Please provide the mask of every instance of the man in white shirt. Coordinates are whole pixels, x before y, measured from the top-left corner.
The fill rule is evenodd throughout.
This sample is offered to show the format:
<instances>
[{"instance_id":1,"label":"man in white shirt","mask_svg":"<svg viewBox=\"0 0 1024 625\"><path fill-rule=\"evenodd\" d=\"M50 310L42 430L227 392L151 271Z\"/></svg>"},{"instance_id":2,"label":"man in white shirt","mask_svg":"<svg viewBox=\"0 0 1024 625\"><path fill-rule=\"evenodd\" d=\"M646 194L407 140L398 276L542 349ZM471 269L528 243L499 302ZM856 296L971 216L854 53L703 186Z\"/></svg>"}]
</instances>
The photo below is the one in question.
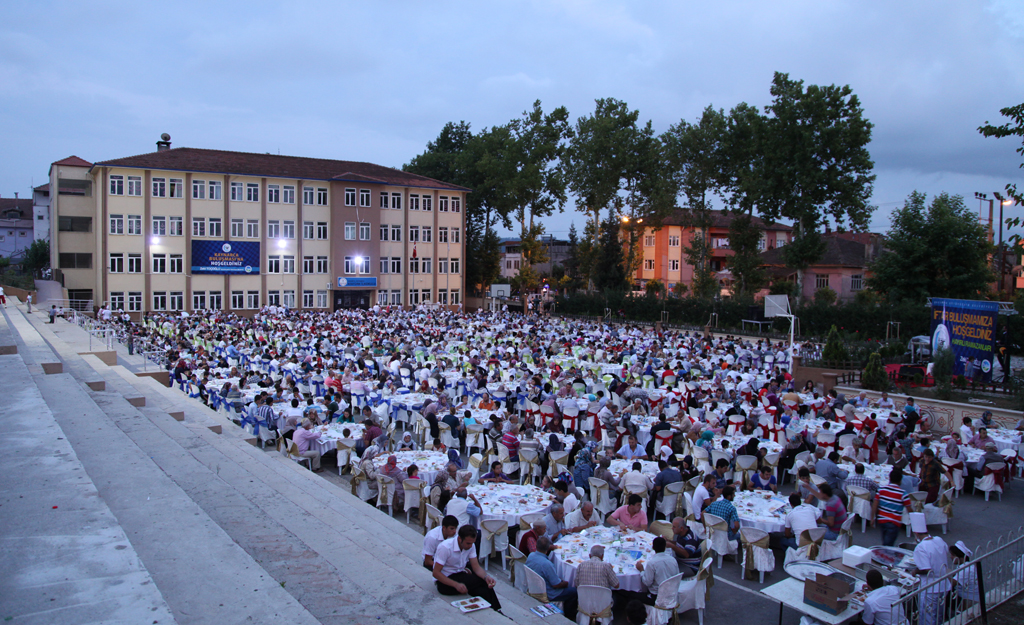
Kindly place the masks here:
<instances>
[{"instance_id":1,"label":"man in white shirt","mask_svg":"<svg viewBox=\"0 0 1024 625\"><path fill-rule=\"evenodd\" d=\"M455 516L447 515L442 520L441 524L428 531L424 537L423 547L422 552L423 566L429 570L433 570L434 556L438 547L443 541L455 536L458 528L458 520Z\"/></svg>"},{"instance_id":2,"label":"man in white shirt","mask_svg":"<svg viewBox=\"0 0 1024 625\"><path fill-rule=\"evenodd\" d=\"M967 417L963 417L963 422L959 429L962 443L965 444L973 438L975 434L971 424L972 424L971 418Z\"/></svg>"},{"instance_id":3,"label":"man in white shirt","mask_svg":"<svg viewBox=\"0 0 1024 625\"><path fill-rule=\"evenodd\" d=\"M481 511L481 507L476 497L464 488L459 488L456 492L456 496L451 498L446 507L446 515L454 516L458 521L459 525L469 525L475 527L479 518ZM467 498L473 500L471 504Z\"/></svg>"},{"instance_id":4,"label":"man in white shirt","mask_svg":"<svg viewBox=\"0 0 1024 625\"><path fill-rule=\"evenodd\" d=\"M647 594L642 599L647 605L655 605L660 584L679 573L679 566L673 551L666 551L667 541L664 537L658 536L652 541L653 556L649 558L645 564L637 562L635 566L637 570L642 572L642 581L647 590Z\"/></svg>"},{"instance_id":5,"label":"man in white shirt","mask_svg":"<svg viewBox=\"0 0 1024 625\"><path fill-rule=\"evenodd\" d=\"M627 489L631 492L638 492L645 489L649 493L653 491L653 483L650 478L641 472L642 466L640 462L633 462L632 469L623 476L619 485L625 490Z\"/></svg>"},{"instance_id":6,"label":"man in white shirt","mask_svg":"<svg viewBox=\"0 0 1024 625\"><path fill-rule=\"evenodd\" d=\"M791 493L789 499L792 510L786 515L784 535L780 542L783 546L798 549L800 535L803 531L817 527L822 513L818 507L805 503L797 493Z\"/></svg>"},{"instance_id":7,"label":"man in white shirt","mask_svg":"<svg viewBox=\"0 0 1024 625\"><path fill-rule=\"evenodd\" d=\"M864 440L858 436L853 439L850 446L842 450L841 455L842 459L855 464L859 462L870 463L870 453L868 449L863 446Z\"/></svg>"},{"instance_id":8,"label":"man in white shirt","mask_svg":"<svg viewBox=\"0 0 1024 625\"><path fill-rule=\"evenodd\" d=\"M948 546L941 538L928 535L925 513L914 513L909 514L911 527L919 542L914 551L914 560L918 575L921 577L921 586L926 587L944 577L950 568L950 555ZM950 581L946 579L925 589L921 595L921 609L920 625L936 625L940 622L946 596L952 588Z\"/></svg>"},{"instance_id":9,"label":"man in white shirt","mask_svg":"<svg viewBox=\"0 0 1024 625\"><path fill-rule=\"evenodd\" d=\"M493 589L496 583L495 579L487 574L478 562L475 544L477 533L476 529L469 525L462 525L455 537L449 538L439 544L434 555L433 574L438 591L443 595L463 595L478 596L488 601L494 610L500 612L501 605Z\"/></svg>"},{"instance_id":10,"label":"man in white shirt","mask_svg":"<svg viewBox=\"0 0 1024 625\"><path fill-rule=\"evenodd\" d=\"M598 522L597 518L593 513L594 508L593 503L588 501L579 506L569 514L566 519L565 526L567 532L574 533L596 526Z\"/></svg>"},{"instance_id":11,"label":"man in white shirt","mask_svg":"<svg viewBox=\"0 0 1024 625\"><path fill-rule=\"evenodd\" d=\"M885 585L881 572L876 569L872 569L867 572L866 581L870 591L865 599L861 620L866 625L890 625L903 622L902 608L900 608L900 616L897 620L892 619L892 607L900 598L899 587Z\"/></svg>"},{"instance_id":12,"label":"man in white shirt","mask_svg":"<svg viewBox=\"0 0 1024 625\"><path fill-rule=\"evenodd\" d=\"M693 513L696 520L700 521L702 517L702 510L713 500L712 493L717 476L713 473L704 477L703 483L696 488L692 499L692 503Z\"/></svg>"}]
</instances>

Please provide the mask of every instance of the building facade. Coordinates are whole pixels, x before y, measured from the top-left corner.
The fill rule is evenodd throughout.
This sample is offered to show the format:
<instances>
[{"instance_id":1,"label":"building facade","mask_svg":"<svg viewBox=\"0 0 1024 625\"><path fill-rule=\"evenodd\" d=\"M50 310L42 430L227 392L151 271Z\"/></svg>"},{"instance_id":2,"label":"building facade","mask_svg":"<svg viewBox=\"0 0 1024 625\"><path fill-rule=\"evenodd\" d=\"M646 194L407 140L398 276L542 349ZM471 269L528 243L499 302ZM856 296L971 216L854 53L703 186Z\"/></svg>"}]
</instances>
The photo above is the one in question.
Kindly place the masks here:
<instances>
[{"instance_id":1,"label":"building facade","mask_svg":"<svg viewBox=\"0 0 1024 625\"><path fill-rule=\"evenodd\" d=\"M33 242L32 200L15 198L0 198L0 256L11 259L17 260Z\"/></svg>"},{"instance_id":2,"label":"building facade","mask_svg":"<svg viewBox=\"0 0 1024 625\"><path fill-rule=\"evenodd\" d=\"M62 189L50 198L59 228L51 253L54 266L59 268L71 299L88 299L136 314L151 311L229 310L248 315L267 304L302 309L331 309L385 305L410 307L425 303L460 306L464 293L464 204L468 189L370 163L171 147L167 140L159 142L157 152L81 166L58 162L51 169L50 189ZM62 185L78 179L86 183L83 196L65 196Z\"/></svg>"},{"instance_id":3,"label":"building facade","mask_svg":"<svg viewBox=\"0 0 1024 625\"><path fill-rule=\"evenodd\" d=\"M762 261L770 276L775 279L795 281L799 278L802 285L801 297L807 300L813 299L818 290L830 289L836 293L837 300L843 302L853 301L858 293L866 288L866 281L870 275L869 266L882 250L882 235L875 233L832 232L827 230L822 236L825 246L823 255L819 260L802 271L786 266L785 260L779 250L769 250L762 253Z\"/></svg>"},{"instance_id":4,"label":"building facade","mask_svg":"<svg viewBox=\"0 0 1024 625\"><path fill-rule=\"evenodd\" d=\"M534 270L540 275L550 275L554 266L560 266L564 268L570 256L570 241L554 239L551 235L540 239L546 259L543 263L538 263L533 265ZM521 241L517 239L510 239L502 242L499 249L501 273L502 278L510 279L518 275L522 261Z\"/></svg>"},{"instance_id":5,"label":"building facade","mask_svg":"<svg viewBox=\"0 0 1024 625\"><path fill-rule=\"evenodd\" d=\"M49 183L33 188L33 194L32 205L34 225L33 230L34 239L49 241L51 228L50 217L50 202Z\"/></svg>"}]
</instances>

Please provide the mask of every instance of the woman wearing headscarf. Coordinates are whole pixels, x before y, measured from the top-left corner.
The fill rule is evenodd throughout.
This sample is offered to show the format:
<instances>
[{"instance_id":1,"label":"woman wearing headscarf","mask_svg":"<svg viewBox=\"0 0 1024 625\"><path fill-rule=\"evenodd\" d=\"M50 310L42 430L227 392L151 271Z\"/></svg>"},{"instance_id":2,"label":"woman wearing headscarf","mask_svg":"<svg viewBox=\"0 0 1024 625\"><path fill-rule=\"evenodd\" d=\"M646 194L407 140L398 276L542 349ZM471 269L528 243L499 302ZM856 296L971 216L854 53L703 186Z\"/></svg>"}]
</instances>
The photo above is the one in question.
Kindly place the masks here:
<instances>
[{"instance_id":1,"label":"woman wearing headscarf","mask_svg":"<svg viewBox=\"0 0 1024 625\"><path fill-rule=\"evenodd\" d=\"M575 455L573 474L573 481L580 489L586 489L589 484L589 480L594 474L595 466L593 458L593 453L599 443L593 441L589 443Z\"/></svg>"},{"instance_id":2,"label":"woman wearing headscarf","mask_svg":"<svg viewBox=\"0 0 1024 625\"><path fill-rule=\"evenodd\" d=\"M457 469L461 470L465 468L461 459L460 455L458 451L454 449L448 449L448 458L450 463L454 463L456 465Z\"/></svg>"},{"instance_id":3,"label":"woman wearing headscarf","mask_svg":"<svg viewBox=\"0 0 1024 625\"><path fill-rule=\"evenodd\" d=\"M414 451L417 449L417 445L415 441L414 441L410 432L405 432L402 438L399 443L398 451Z\"/></svg>"},{"instance_id":4,"label":"woman wearing headscarf","mask_svg":"<svg viewBox=\"0 0 1024 625\"><path fill-rule=\"evenodd\" d=\"M371 490L378 490L377 480L376 482L377 471L373 461L376 456L380 453L380 448L375 445L371 445L365 449L358 465L366 477L367 483Z\"/></svg>"},{"instance_id":5,"label":"woman wearing headscarf","mask_svg":"<svg viewBox=\"0 0 1024 625\"><path fill-rule=\"evenodd\" d=\"M403 483L407 476L406 472L398 468L397 463L397 457L394 455L390 455L387 460L386 464L382 467L381 472L384 475L391 478L395 481L395 497L400 504L404 504L404 492Z\"/></svg>"},{"instance_id":6,"label":"woman wearing headscarf","mask_svg":"<svg viewBox=\"0 0 1024 625\"><path fill-rule=\"evenodd\" d=\"M683 481L687 481L700 474L700 471L695 467L693 457L690 455L686 455L682 461L678 468L680 472Z\"/></svg>"},{"instance_id":7,"label":"woman wearing headscarf","mask_svg":"<svg viewBox=\"0 0 1024 625\"><path fill-rule=\"evenodd\" d=\"M701 435L696 444L708 451L709 455L714 449L714 432L711 430L706 430Z\"/></svg>"}]
</instances>

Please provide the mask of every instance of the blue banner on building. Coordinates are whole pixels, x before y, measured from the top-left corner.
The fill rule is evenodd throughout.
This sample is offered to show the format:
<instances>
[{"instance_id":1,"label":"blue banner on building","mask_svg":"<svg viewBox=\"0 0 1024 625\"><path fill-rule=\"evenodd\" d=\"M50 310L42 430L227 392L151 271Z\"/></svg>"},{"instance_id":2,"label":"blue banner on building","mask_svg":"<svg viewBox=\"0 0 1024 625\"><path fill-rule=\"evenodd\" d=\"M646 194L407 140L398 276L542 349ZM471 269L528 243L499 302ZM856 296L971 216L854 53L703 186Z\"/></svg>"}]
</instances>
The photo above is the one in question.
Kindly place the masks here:
<instances>
[{"instance_id":1,"label":"blue banner on building","mask_svg":"<svg viewBox=\"0 0 1024 625\"><path fill-rule=\"evenodd\" d=\"M200 241L192 240L191 273L196 274L260 274L260 242L210 241Z\"/></svg>"},{"instance_id":2,"label":"blue banner on building","mask_svg":"<svg viewBox=\"0 0 1024 625\"><path fill-rule=\"evenodd\" d=\"M989 381L992 374L996 335L996 323L998 312L998 302L932 298L932 319L931 330L933 355L938 348L942 347L951 349L954 355L954 375L966 375L974 379Z\"/></svg>"},{"instance_id":3,"label":"blue banner on building","mask_svg":"<svg viewBox=\"0 0 1024 625\"><path fill-rule=\"evenodd\" d=\"M360 287L367 288L377 288L377 277L339 277L337 280L337 287L342 288Z\"/></svg>"}]
</instances>

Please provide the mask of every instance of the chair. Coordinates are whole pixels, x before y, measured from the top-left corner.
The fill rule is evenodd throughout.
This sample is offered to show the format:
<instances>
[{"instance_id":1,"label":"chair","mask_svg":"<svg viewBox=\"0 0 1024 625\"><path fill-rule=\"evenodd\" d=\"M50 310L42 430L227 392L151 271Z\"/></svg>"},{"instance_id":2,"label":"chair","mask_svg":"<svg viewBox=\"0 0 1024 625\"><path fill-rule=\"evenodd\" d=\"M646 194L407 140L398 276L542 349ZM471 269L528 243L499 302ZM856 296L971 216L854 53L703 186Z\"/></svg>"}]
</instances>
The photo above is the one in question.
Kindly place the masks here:
<instances>
[{"instance_id":1,"label":"chair","mask_svg":"<svg viewBox=\"0 0 1024 625\"><path fill-rule=\"evenodd\" d=\"M939 498L934 504L925 504L924 509L925 516L927 525L941 525L943 530L943 534L947 534L949 520L952 516L953 506L954 489L950 488L940 493Z\"/></svg>"},{"instance_id":2,"label":"chair","mask_svg":"<svg viewBox=\"0 0 1024 625\"><path fill-rule=\"evenodd\" d=\"M725 555L735 555L738 551L738 541L731 541L728 537L728 527L726 521L717 515L711 514L705 510L702 515L710 546L718 556L718 568L721 568Z\"/></svg>"},{"instance_id":3,"label":"chair","mask_svg":"<svg viewBox=\"0 0 1024 625\"><path fill-rule=\"evenodd\" d=\"M571 405L567 405L563 412L563 426L568 429L575 431L579 428L579 415L580 411L578 406Z\"/></svg>"},{"instance_id":4,"label":"chair","mask_svg":"<svg viewBox=\"0 0 1024 625\"><path fill-rule=\"evenodd\" d=\"M379 473L377 476L378 490L378 497L376 507L379 508L387 507L390 516L393 516L393 502L395 495L396 487L394 479Z\"/></svg>"},{"instance_id":5,"label":"chair","mask_svg":"<svg viewBox=\"0 0 1024 625\"><path fill-rule=\"evenodd\" d=\"M300 453L297 445L294 441L290 441L286 439L281 439L280 447L283 455L291 460L300 463L298 464L306 463L308 468L312 471L311 464L311 458L303 457Z\"/></svg>"},{"instance_id":6,"label":"chair","mask_svg":"<svg viewBox=\"0 0 1024 625\"><path fill-rule=\"evenodd\" d=\"M843 557L843 551L853 544L852 529L852 524L854 520L853 515L849 515L841 526L838 537L833 540L823 540L818 555L818 561L824 562Z\"/></svg>"},{"instance_id":7,"label":"chair","mask_svg":"<svg viewBox=\"0 0 1024 625\"><path fill-rule=\"evenodd\" d=\"M577 625L610 625L612 621L612 614L613 596L610 588L595 586L577 586L578 600Z\"/></svg>"},{"instance_id":8,"label":"chair","mask_svg":"<svg viewBox=\"0 0 1024 625\"><path fill-rule=\"evenodd\" d=\"M519 570L525 574L527 585L527 593L532 597L543 603L548 603L549 601L546 591L546 584L544 579L537 573L525 565Z\"/></svg>"},{"instance_id":9,"label":"chair","mask_svg":"<svg viewBox=\"0 0 1024 625\"><path fill-rule=\"evenodd\" d=\"M942 462L952 476L952 485L954 489L955 496L959 497L964 485L964 480L963 476L964 470L964 464L961 459L943 458Z\"/></svg>"},{"instance_id":10,"label":"chair","mask_svg":"<svg viewBox=\"0 0 1024 625\"><path fill-rule=\"evenodd\" d=\"M709 554L702 559L697 575L680 583L678 590L678 605L676 609L676 614L684 613L690 610L698 610L698 625L703 625L704 611L709 592L709 586L714 584L713 571L711 566L713 562L713 554Z\"/></svg>"},{"instance_id":11,"label":"chair","mask_svg":"<svg viewBox=\"0 0 1024 625\"><path fill-rule=\"evenodd\" d=\"M817 433L816 438L818 447L823 447L829 452L834 450L836 445L836 433L832 430L819 429Z\"/></svg>"},{"instance_id":12,"label":"chair","mask_svg":"<svg viewBox=\"0 0 1024 625\"><path fill-rule=\"evenodd\" d=\"M650 527L647 531L652 534L663 537L667 540L670 541L674 540L674 534L672 524L670 521L658 520L651 523Z\"/></svg>"},{"instance_id":13,"label":"chair","mask_svg":"<svg viewBox=\"0 0 1024 625\"><path fill-rule=\"evenodd\" d=\"M476 453L478 454L472 454L469 459L470 475L470 483L475 484L477 483L481 474L481 468L484 462L484 458L482 454Z\"/></svg>"},{"instance_id":14,"label":"chair","mask_svg":"<svg viewBox=\"0 0 1024 625\"><path fill-rule=\"evenodd\" d=\"M866 532L866 526L869 521L873 521L874 517L873 506L873 498L871 494L867 489L849 484L847 487L847 493L850 506L850 516L856 515L861 518L862 526L862 533Z\"/></svg>"},{"instance_id":15,"label":"chair","mask_svg":"<svg viewBox=\"0 0 1024 625\"><path fill-rule=\"evenodd\" d=\"M439 526L444 516L442 512L436 507L426 502L425 506L426 510L426 514L424 526L425 532L430 530L433 526L437 525Z\"/></svg>"},{"instance_id":16,"label":"chair","mask_svg":"<svg viewBox=\"0 0 1024 625\"><path fill-rule=\"evenodd\" d=\"M364 501L368 501L374 497L374 491L369 487L367 475L357 466L353 468L351 476L351 483L352 493Z\"/></svg>"},{"instance_id":17,"label":"chair","mask_svg":"<svg viewBox=\"0 0 1024 625\"><path fill-rule=\"evenodd\" d=\"M569 451L561 451L557 452L549 452L549 466L548 475L554 480L560 473L568 471L567 470Z\"/></svg>"},{"instance_id":18,"label":"chair","mask_svg":"<svg viewBox=\"0 0 1024 625\"><path fill-rule=\"evenodd\" d=\"M781 456L781 452L767 453L763 460L763 464L772 468L772 473L776 478L780 485L781 483L781 479L778 474L779 463Z\"/></svg>"},{"instance_id":19,"label":"chair","mask_svg":"<svg viewBox=\"0 0 1024 625\"><path fill-rule=\"evenodd\" d=\"M671 618L678 624L679 588L683 576L682 572L667 579L659 585L654 606L647 606L647 623L660 625L667 622Z\"/></svg>"},{"instance_id":20,"label":"chair","mask_svg":"<svg viewBox=\"0 0 1024 625\"><path fill-rule=\"evenodd\" d=\"M460 449L460 441L452 434L450 426L446 423L440 421L439 426L439 436L441 443L445 445L447 448Z\"/></svg>"},{"instance_id":21,"label":"chair","mask_svg":"<svg viewBox=\"0 0 1024 625\"><path fill-rule=\"evenodd\" d=\"M843 450L851 446L853 440L858 436L855 434L846 434L838 437L838 450Z\"/></svg>"},{"instance_id":22,"label":"chair","mask_svg":"<svg viewBox=\"0 0 1024 625\"><path fill-rule=\"evenodd\" d=\"M693 455L694 465L696 467L704 473L709 473L711 469L705 470L703 465L708 465L710 468L710 454L704 447L694 447L692 455Z\"/></svg>"},{"instance_id":23,"label":"chair","mask_svg":"<svg viewBox=\"0 0 1024 625\"><path fill-rule=\"evenodd\" d=\"M407 523L410 523L411 510L415 508L418 509L423 495L424 480L417 478L410 478L403 481L404 501L404 506L407 516ZM422 524L423 514L419 515Z\"/></svg>"},{"instance_id":24,"label":"chair","mask_svg":"<svg viewBox=\"0 0 1024 625\"><path fill-rule=\"evenodd\" d=\"M715 450L711 452L711 461L710 463L713 468L717 466L719 460L723 459L731 462L732 458L730 454L723 451ZM730 465L730 468L725 475L726 480L733 479L734 475Z\"/></svg>"},{"instance_id":25,"label":"chair","mask_svg":"<svg viewBox=\"0 0 1024 625\"><path fill-rule=\"evenodd\" d=\"M673 514L676 512L681 494L686 486L686 482L676 482L665 486L661 501L657 503L655 512L664 514L666 520L671 521ZM669 540L673 539L670 535Z\"/></svg>"},{"instance_id":26,"label":"chair","mask_svg":"<svg viewBox=\"0 0 1024 625\"><path fill-rule=\"evenodd\" d=\"M503 444L498 444L496 445L498 452L498 459L502 464L504 474L510 475L519 470L521 464L517 461L511 461L508 448Z\"/></svg>"},{"instance_id":27,"label":"chair","mask_svg":"<svg viewBox=\"0 0 1024 625\"><path fill-rule=\"evenodd\" d=\"M730 415L728 419L728 426L726 432L727 435L731 435L738 434L743 426L746 418L741 415Z\"/></svg>"},{"instance_id":28,"label":"chair","mask_svg":"<svg viewBox=\"0 0 1024 625\"><path fill-rule=\"evenodd\" d=\"M528 483L533 484L535 477L540 477L539 453L536 449L520 449L519 453L520 461L520 484Z\"/></svg>"},{"instance_id":29,"label":"chair","mask_svg":"<svg viewBox=\"0 0 1024 625\"><path fill-rule=\"evenodd\" d=\"M824 527L816 527L802 531L798 538L798 549L795 550L791 548L787 549L784 565L794 561L816 560L827 529Z\"/></svg>"},{"instance_id":30,"label":"chair","mask_svg":"<svg viewBox=\"0 0 1024 625\"><path fill-rule=\"evenodd\" d=\"M626 505L627 502L630 495L635 494L640 496L642 500L642 510L646 515L648 511L648 504L649 494L647 488L633 488L623 487L620 497L620 505Z\"/></svg>"},{"instance_id":31,"label":"chair","mask_svg":"<svg viewBox=\"0 0 1024 625\"><path fill-rule=\"evenodd\" d=\"M672 430L663 430L656 433L655 438L655 452L657 452L664 446L672 447L672 440L674 435Z\"/></svg>"},{"instance_id":32,"label":"chair","mask_svg":"<svg viewBox=\"0 0 1024 625\"><path fill-rule=\"evenodd\" d=\"M527 556L517 549L516 546L510 544L508 548L509 556L511 560L510 571L511 582L515 588L523 592L527 592L527 587L525 574L522 574L522 569L526 568L525 563Z\"/></svg>"},{"instance_id":33,"label":"chair","mask_svg":"<svg viewBox=\"0 0 1024 625\"><path fill-rule=\"evenodd\" d=\"M473 449L482 450L486 447L485 440L484 425L477 423L475 424L470 424L466 426L466 450L469 454Z\"/></svg>"},{"instance_id":34,"label":"chair","mask_svg":"<svg viewBox=\"0 0 1024 625\"><path fill-rule=\"evenodd\" d=\"M347 467L350 473L352 469L350 465L351 459L352 457L354 441L348 439L337 441L337 460L339 475L340 476Z\"/></svg>"},{"instance_id":35,"label":"chair","mask_svg":"<svg viewBox=\"0 0 1024 625\"><path fill-rule=\"evenodd\" d=\"M506 552L509 546L508 537L508 522L498 519L489 519L480 522L482 533L479 551L480 556L483 560L485 570L487 570L489 562L490 556L495 553L500 554L502 563L502 570L506 571Z\"/></svg>"},{"instance_id":36,"label":"chair","mask_svg":"<svg viewBox=\"0 0 1024 625\"><path fill-rule=\"evenodd\" d=\"M744 455L738 455L736 458L736 470L740 475L739 480L741 488L745 488L747 484L757 470L758 459L756 456Z\"/></svg>"},{"instance_id":37,"label":"chair","mask_svg":"<svg viewBox=\"0 0 1024 625\"><path fill-rule=\"evenodd\" d=\"M543 404L539 406L539 414L540 422L537 429L541 429L545 425L546 425L549 419L553 418L555 412L553 406Z\"/></svg>"},{"instance_id":38,"label":"chair","mask_svg":"<svg viewBox=\"0 0 1024 625\"><path fill-rule=\"evenodd\" d=\"M616 508L614 500L610 497L610 491L607 481L591 477L589 480L591 502L593 503L595 512L599 514L602 519L608 515L614 512Z\"/></svg>"},{"instance_id":39,"label":"chair","mask_svg":"<svg viewBox=\"0 0 1024 625\"><path fill-rule=\"evenodd\" d=\"M984 469L984 476L980 479L975 480L973 493L982 490L985 494L985 501L988 501L991 493L995 492L1001 502L1001 497L1004 475L1006 468L1006 464L1001 462L987 464Z\"/></svg>"},{"instance_id":40,"label":"chair","mask_svg":"<svg viewBox=\"0 0 1024 625\"><path fill-rule=\"evenodd\" d=\"M769 546L769 535L766 531L751 527L740 527L740 542L743 548L743 556L742 565L745 577L755 571L759 572L759 583L764 584L764 573L773 571L775 567L775 557Z\"/></svg>"}]
</instances>

